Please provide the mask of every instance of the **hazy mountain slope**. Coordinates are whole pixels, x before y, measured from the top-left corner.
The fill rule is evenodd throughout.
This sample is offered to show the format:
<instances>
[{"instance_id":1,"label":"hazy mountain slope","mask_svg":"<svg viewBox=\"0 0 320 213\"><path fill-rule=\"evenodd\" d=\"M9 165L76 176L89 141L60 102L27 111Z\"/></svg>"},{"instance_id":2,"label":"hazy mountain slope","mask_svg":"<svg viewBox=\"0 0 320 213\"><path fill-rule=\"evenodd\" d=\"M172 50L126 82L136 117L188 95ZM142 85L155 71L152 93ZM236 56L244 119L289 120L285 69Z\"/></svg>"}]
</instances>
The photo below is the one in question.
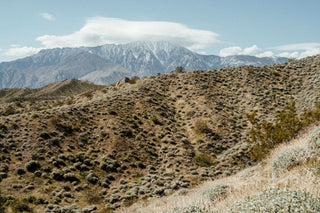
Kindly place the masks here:
<instances>
[{"instance_id":1,"label":"hazy mountain slope","mask_svg":"<svg viewBox=\"0 0 320 213\"><path fill-rule=\"evenodd\" d=\"M74 203L82 208L94 204L99 210L103 208L117 209L121 206L129 205L138 200L158 197L169 195L177 190L191 187L205 180L215 179L227 176L255 163L249 154L248 133L250 127L246 115L256 109L258 119L272 120L277 113L294 99L300 114L304 108L313 108L320 96L320 85L312 86L320 74L320 55L283 64L257 67L247 66L224 68L207 71L191 71L183 73L173 73L144 78L132 84L110 85L102 89L75 96L71 101L64 99L49 104L44 101L37 102L21 101L1 104L0 133L2 194L16 196L18 204L23 197L31 196L44 198L47 204L27 203L40 212L51 212Z\"/></svg>"},{"instance_id":2,"label":"hazy mountain slope","mask_svg":"<svg viewBox=\"0 0 320 213\"><path fill-rule=\"evenodd\" d=\"M105 84L109 84L114 82L114 80L118 80L120 76L129 75L128 71L121 66L108 63L103 59L95 55L91 54L87 52L81 52L81 53L67 57L64 59L52 59L59 62L56 64L50 61L45 63L44 61L45 66L39 65L37 63L31 64L28 68L20 70L13 70L9 72L1 72L0 75L1 82L0 84L0 88L10 88L15 87L19 88L24 87L37 88L53 82L72 78L76 78L86 80L92 80L83 77L93 72L100 71L106 76L110 76L110 79L104 80L100 79L100 83ZM115 69L117 73L113 77Z\"/></svg>"},{"instance_id":3,"label":"hazy mountain slope","mask_svg":"<svg viewBox=\"0 0 320 213\"><path fill-rule=\"evenodd\" d=\"M89 80L97 84L107 84L112 83L125 76L137 76L141 77L155 75L158 73L168 73L174 70L175 67L182 66L187 70L206 70L214 68L244 65L265 65L286 62L287 58L260 58L249 56L235 56L222 58L217 56L210 56L198 54L180 46L167 42L137 42L121 45L106 45L95 47L65 48L59 48L43 50L32 56L14 61L0 64L0 88L29 87L35 88L40 87L52 82L71 78L75 78L83 80Z\"/></svg>"}]
</instances>

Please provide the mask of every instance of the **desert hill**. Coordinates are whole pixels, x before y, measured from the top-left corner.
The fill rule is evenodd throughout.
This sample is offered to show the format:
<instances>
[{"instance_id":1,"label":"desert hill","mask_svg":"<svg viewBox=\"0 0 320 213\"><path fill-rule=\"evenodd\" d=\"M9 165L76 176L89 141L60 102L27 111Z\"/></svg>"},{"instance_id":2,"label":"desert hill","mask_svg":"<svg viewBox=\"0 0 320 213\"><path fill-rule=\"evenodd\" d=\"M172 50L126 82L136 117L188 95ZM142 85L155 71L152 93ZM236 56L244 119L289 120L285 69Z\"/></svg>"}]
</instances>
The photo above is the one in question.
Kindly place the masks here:
<instances>
[{"instance_id":1,"label":"desert hill","mask_svg":"<svg viewBox=\"0 0 320 213\"><path fill-rule=\"evenodd\" d=\"M51 100L64 98L83 93L89 91L103 88L103 86L95 85L88 81L82 81L75 79L66 79L68 80L59 81L49 84L41 88L35 89L25 88L3 89L0 90L0 101L4 102L6 101L8 102L31 99L44 99Z\"/></svg>"},{"instance_id":2,"label":"desert hill","mask_svg":"<svg viewBox=\"0 0 320 213\"><path fill-rule=\"evenodd\" d=\"M320 130L319 126L313 125L303 131L295 138L277 147L261 162L256 165L247 168L233 175L219 178L214 180L206 181L198 186L191 189L182 189L169 196L148 201L142 201L126 208L122 208L119 212L126 213L145 212L152 213L165 212L167 213L176 212L180 213L185 212L215 213L236 212L292 212L298 211L305 212L320 212L319 188L320 188L318 181L319 177L319 154L318 150L312 150L314 144L319 144L320 140Z\"/></svg>"},{"instance_id":3,"label":"desert hill","mask_svg":"<svg viewBox=\"0 0 320 213\"><path fill-rule=\"evenodd\" d=\"M273 121L276 115L290 103L295 101L298 114L315 107L320 97L320 55L276 65L260 66L246 66L223 68L206 71L199 70L180 73L161 74L122 84L113 84L93 91L91 87L79 95L72 93L73 98L55 97L48 100L35 100L5 101L2 105L0 144L1 152L1 195L5 197L7 203L4 208L18 208L20 204L36 212L50 212L67 211L80 212L109 211L130 205L136 201L169 195L182 188L189 188L207 179L215 179L233 174L246 167L257 163L250 153L248 135L251 125L248 121L247 114L256 111L259 121ZM55 94L62 96L60 92L46 92L46 88L60 88L54 84L43 88L38 94Z\"/></svg>"}]
</instances>

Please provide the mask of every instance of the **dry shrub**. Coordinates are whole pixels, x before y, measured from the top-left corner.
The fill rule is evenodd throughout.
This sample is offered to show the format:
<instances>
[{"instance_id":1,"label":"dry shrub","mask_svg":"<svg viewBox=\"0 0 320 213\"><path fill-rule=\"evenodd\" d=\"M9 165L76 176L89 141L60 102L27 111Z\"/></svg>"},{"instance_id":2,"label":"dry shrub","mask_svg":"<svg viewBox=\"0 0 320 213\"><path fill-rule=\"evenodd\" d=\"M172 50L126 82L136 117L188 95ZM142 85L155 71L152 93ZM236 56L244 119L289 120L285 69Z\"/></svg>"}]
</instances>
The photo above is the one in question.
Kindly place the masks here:
<instances>
[{"instance_id":1,"label":"dry shrub","mask_svg":"<svg viewBox=\"0 0 320 213\"><path fill-rule=\"evenodd\" d=\"M208 125L206 121L202 120L197 120L195 123L194 127L194 131L198 134L206 134L211 132L211 130Z\"/></svg>"}]
</instances>

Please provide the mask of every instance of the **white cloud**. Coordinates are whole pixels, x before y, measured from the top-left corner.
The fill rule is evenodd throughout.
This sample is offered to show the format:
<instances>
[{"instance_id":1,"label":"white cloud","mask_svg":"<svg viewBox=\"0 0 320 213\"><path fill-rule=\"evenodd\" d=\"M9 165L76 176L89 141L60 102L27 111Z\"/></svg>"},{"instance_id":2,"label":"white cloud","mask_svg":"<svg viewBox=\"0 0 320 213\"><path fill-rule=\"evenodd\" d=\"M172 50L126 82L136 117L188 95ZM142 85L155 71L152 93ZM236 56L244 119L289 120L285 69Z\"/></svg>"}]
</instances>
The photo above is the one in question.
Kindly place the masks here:
<instances>
[{"instance_id":1,"label":"white cloud","mask_svg":"<svg viewBox=\"0 0 320 213\"><path fill-rule=\"evenodd\" d=\"M217 38L219 35L211 31L192 29L182 24L171 22L131 21L120 19L100 17L94 17L88 19L85 24L80 30L68 35L46 35L36 38L36 40L41 42L43 46L47 48L64 47L95 46L113 43L120 44L126 43L139 40L164 40L174 42L193 50L198 50L213 46L222 43Z\"/></svg>"},{"instance_id":2,"label":"white cloud","mask_svg":"<svg viewBox=\"0 0 320 213\"><path fill-rule=\"evenodd\" d=\"M259 58L264 57L274 57L274 53L271 51L266 51L264 52L263 52L259 54L256 55L256 57L261 57Z\"/></svg>"},{"instance_id":3,"label":"white cloud","mask_svg":"<svg viewBox=\"0 0 320 213\"><path fill-rule=\"evenodd\" d=\"M270 48L269 49L279 50L282 51L286 51L279 54L278 55L278 56L296 58L302 58L313 55L320 54L320 43L296 43L298 44L293 44L278 46Z\"/></svg>"},{"instance_id":4,"label":"white cloud","mask_svg":"<svg viewBox=\"0 0 320 213\"><path fill-rule=\"evenodd\" d=\"M293 51L297 50L303 51L307 50L320 49L320 43L296 43L298 44L293 44L278 46L270 48L271 49L279 50L284 51Z\"/></svg>"},{"instance_id":5,"label":"white cloud","mask_svg":"<svg viewBox=\"0 0 320 213\"><path fill-rule=\"evenodd\" d=\"M53 17L54 16L48 13L41 13L40 16L45 19L49 21L53 21L56 19Z\"/></svg>"},{"instance_id":6,"label":"white cloud","mask_svg":"<svg viewBox=\"0 0 320 213\"><path fill-rule=\"evenodd\" d=\"M316 49L307 50L305 51L300 54L300 58L302 58L314 55L320 54L320 48Z\"/></svg>"},{"instance_id":7,"label":"white cloud","mask_svg":"<svg viewBox=\"0 0 320 213\"><path fill-rule=\"evenodd\" d=\"M242 53L244 55L256 55L262 53L262 49L258 48L257 45L253 45L253 46L245 48L244 49Z\"/></svg>"},{"instance_id":8,"label":"white cloud","mask_svg":"<svg viewBox=\"0 0 320 213\"><path fill-rule=\"evenodd\" d=\"M219 54L222 58L223 57L234 55L240 55L242 52L242 48L237 46L233 46L235 47L228 47L220 50Z\"/></svg>"},{"instance_id":9,"label":"white cloud","mask_svg":"<svg viewBox=\"0 0 320 213\"><path fill-rule=\"evenodd\" d=\"M260 48L256 45L253 45L253 46L245 48L244 49L238 46L230 47L225 48L220 50L219 55L222 57L230 56L235 55L249 55L259 57L272 57L273 55L274 54L270 51L265 52Z\"/></svg>"},{"instance_id":10,"label":"white cloud","mask_svg":"<svg viewBox=\"0 0 320 213\"><path fill-rule=\"evenodd\" d=\"M281 57L294 58L300 58L300 56L299 52L295 51L296 52L283 52L277 55L277 56Z\"/></svg>"},{"instance_id":11,"label":"white cloud","mask_svg":"<svg viewBox=\"0 0 320 213\"><path fill-rule=\"evenodd\" d=\"M13 57L11 56L18 57L24 57L32 55L37 53L43 48L26 47L22 47L18 45L11 45L11 48L7 50L3 53L4 56L8 56Z\"/></svg>"},{"instance_id":12,"label":"white cloud","mask_svg":"<svg viewBox=\"0 0 320 213\"><path fill-rule=\"evenodd\" d=\"M258 57L273 57L275 56L291 58L298 58L298 59L313 55L320 54L320 43L300 43L296 44L284 45L275 47L271 47L269 51L265 51L257 46L258 45L254 45L250 47L244 48L238 47L240 46L228 47L220 50L220 51L219 55L223 57L234 55L250 55Z\"/></svg>"}]
</instances>

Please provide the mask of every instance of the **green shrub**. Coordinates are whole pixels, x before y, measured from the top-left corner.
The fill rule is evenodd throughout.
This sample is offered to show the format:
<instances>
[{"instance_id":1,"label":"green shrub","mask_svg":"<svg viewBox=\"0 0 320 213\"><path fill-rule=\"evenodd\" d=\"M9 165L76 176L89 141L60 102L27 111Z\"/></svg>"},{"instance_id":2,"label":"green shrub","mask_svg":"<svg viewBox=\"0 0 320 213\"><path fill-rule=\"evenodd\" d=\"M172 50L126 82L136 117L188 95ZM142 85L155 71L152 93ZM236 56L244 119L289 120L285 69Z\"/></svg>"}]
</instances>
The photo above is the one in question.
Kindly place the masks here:
<instances>
[{"instance_id":1,"label":"green shrub","mask_svg":"<svg viewBox=\"0 0 320 213\"><path fill-rule=\"evenodd\" d=\"M213 161L213 158L211 156L204 153L200 153L200 154L195 155L193 159L194 162L198 165L202 167L210 167L208 166L212 165Z\"/></svg>"},{"instance_id":2,"label":"green shrub","mask_svg":"<svg viewBox=\"0 0 320 213\"><path fill-rule=\"evenodd\" d=\"M160 124L160 122L157 117L153 116L149 119L156 124Z\"/></svg>"},{"instance_id":3,"label":"green shrub","mask_svg":"<svg viewBox=\"0 0 320 213\"><path fill-rule=\"evenodd\" d=\"M133 84L135 84L140 78L137 76L132 76L130 80L129 79L128 83Z\"/></svg>"},{"instance_id":4,"label":"green shrub","mask_svg":"<svg viewBox=\"0 0 320 213\"><path fill-rule=\"evenodd\" d=\"M174 71L176 73L180 73L184 72L184 67L180 66L177 66Z\"/></svg>"},{"instance_id":5,"label":"green shrub","mask_svg":"<svg viewBox=\"0 0 320 213\"><path fill-rule=\"evenodd\" d=\"M7 197L2 197L2 200L3 206L8 206L12 204L16 199L12 196L5 196Z\"/></svg>"},{"instance_id":6,"label":"green shrub","mask_svg":"<svg viewBox=\"0 0 320 213\"><path fill-rule=\"evenodd\" d=\"M260 194L254 196L248 197L244 200L236 203L229 208L227 212L259 212L263 213L268 212L272 213L279 212L304 212L313 213L320 212L320 197L307 192L298 190L296 191L292 191L284 189L276 188L269 188Z\"/></svg>"},{"instance_id":7,"label":"green shrub","mask_svg":"<svg viewBox=\"0 0 320 213\"><path fill-rule=\"evenodd\" d=\"M100 136L102 139L106 139L109 138L109 133L102 131L101 130Z\"/></svg>"},{"instance_id":8,"label":"green shrub","mask_svg":"<svg viewBox=\"0 0 320 213\"><path fill-rule=\"evenodd\" d=\"M248 141L252 143L250 151L251 157L254 160L261 160L266 157L270 150L278 144L282 143L289 140L295 136L301 129L316 121L320 120L320 104L317 105L316 109L312 110L305 110L305 112L299 116L297 115L296 111L295 102L293 101L286 106L278 115L277 113L274 123L268 122L269 121L259 122L256 118L256 112L247 115L248 120L252 125L249 135Z\"/></svg>"},{"instance_id":9,"label":"green shrub","mask_svg":"<svg viewBox=\"0 0 320 213\"><path fill-rule=\"evenodd\" d=\"M272 164L272 173L276 176L284 172L289 170L289 169L302 163L306 162L315 156L315 152L308 149L302 148L293 148L285 151L281 153L273 159Z\"/></svg>"},{"instance_id":10,"label":"green shrub","mask_svg":"<svg viewBox=\"0 0 320 213\"><path fill-rule=\"evenodd\" d=\"M23 197L23 201L28 203L35 204L37 200L38 199L34 196L30 195L28 196L24 198Z\"/></svg>"},{"instance_id":11,"label":"green shrub","mask_svg":"<svg viewBox=\"0 0 320 213\"><path fill-rule=\"evenodd\" d=\"M272 73L271 74L278 77L281 76L280 73L274 70L270 72Z\"/></svg>"},{"instance_id":12,"label":"green shrub","mask_svg":"<svg viewBox=\"0 0 320 213\"><path fill-rule=\"evenodd\" d=\"M206 121L202 120L197 120L194 125L194 131L198 134L206 134L211 132L211 130L208 126Z\"/></svg>"}]
</instances>

